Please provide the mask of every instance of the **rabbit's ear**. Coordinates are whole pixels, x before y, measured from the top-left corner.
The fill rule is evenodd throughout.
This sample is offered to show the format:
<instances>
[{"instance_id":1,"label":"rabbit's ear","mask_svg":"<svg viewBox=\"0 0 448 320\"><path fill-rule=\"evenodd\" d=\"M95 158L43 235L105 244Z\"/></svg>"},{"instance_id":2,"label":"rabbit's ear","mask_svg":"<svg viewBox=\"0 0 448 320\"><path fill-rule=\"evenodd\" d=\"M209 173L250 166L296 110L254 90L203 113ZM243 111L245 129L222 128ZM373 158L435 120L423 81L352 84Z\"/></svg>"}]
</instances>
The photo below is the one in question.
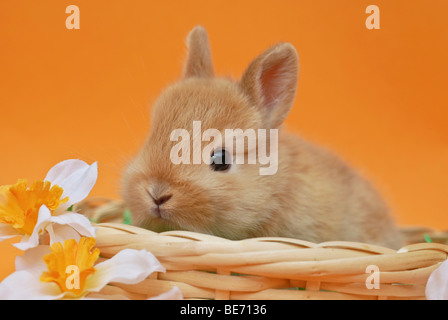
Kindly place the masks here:
<instances>
[{"instance_id":1,"label":"rabbit's ear","mask_svg":"<svg viewBox=\"0 0 448 320\"><path fill-rule=\"evenodd\" d=\"M183 76L186 77L214 77L214 70L210 47L207 33L205 29L201 26L197 26L191 30L187 38L187 46L188 50L187 57L184 67Z\"/></svg>"},{"instance_id":2,"label":"rabbit's ear","mask_svg":"<svg viewBox=\"0 0 448 320\"><path fill-rule=\"evenodd\" d=\"M251 99L254 104L259 108L263 118L265 127L270 128L274 128L279 127L287 116L293 104L297 88L298 74L298 56L294 47L288 43L280 43L266 50L251 63L244 73L240 81L240 85L243 90Z\"/></svg>"}]
</instances>

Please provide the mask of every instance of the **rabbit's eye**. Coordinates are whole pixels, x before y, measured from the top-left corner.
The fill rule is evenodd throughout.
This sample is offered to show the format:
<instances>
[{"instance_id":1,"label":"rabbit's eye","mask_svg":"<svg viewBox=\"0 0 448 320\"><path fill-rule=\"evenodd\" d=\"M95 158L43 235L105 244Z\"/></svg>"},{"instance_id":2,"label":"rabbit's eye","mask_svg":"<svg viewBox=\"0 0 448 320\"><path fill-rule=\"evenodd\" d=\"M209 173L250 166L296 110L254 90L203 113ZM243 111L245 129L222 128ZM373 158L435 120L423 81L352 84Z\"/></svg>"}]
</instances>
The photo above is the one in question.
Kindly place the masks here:
<instances>
[{"instance_id":1,"label":"rabbit's eye","mask_svg":"<svg viewBox=\"0 0 448 320\"><path fill-rule=\"evenodd\" d=\"M231 164L230 162L231 160L229 153L225 150L223 149L219 149L221 150L214 150L211 156L211 161L210 165L214 171L226 171L230 168Z\"/></svg>"}]
</instances>

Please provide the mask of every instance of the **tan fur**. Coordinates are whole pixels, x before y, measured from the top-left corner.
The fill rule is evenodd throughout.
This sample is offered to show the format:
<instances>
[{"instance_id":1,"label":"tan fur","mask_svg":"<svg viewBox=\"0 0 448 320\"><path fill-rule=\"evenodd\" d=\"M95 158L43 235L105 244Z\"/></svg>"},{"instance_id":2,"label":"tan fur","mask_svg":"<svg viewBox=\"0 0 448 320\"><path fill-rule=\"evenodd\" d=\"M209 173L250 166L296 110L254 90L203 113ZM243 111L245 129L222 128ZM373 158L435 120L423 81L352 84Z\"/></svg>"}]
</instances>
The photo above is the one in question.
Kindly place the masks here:
<instances>
[{"instance_id":1,"label":"tan fur","mask_svg":"<svg viewBox=\"0 0 448 320\"><path fill-rule=\"evenodd\" d=\"M202 132L208 128L215 128L223 131L227 128L278 128L286 117L293 103L297 86L298 56L292 45L284 43L269 48L251 63L239 82L215 77L207 35L203 27L195 27L187 39L189 50L182 80L164 90L154 105L150 133L142 148L125 171L123 182L123 196L130 208L136 225L155 230L180 229L212 234L232 239L267 236L293 237L316 242L332 240L347 240L379 244L391 247L400 247L401 239L386 205L370 183L331 152L290 134L279 128L279 165L276 175L259 175L259 164L232 165L229 172L212 171L207 163L174 165L170 160L170 149L176 142L169 141L172 130L179 128L187 129L192 136L192 120L202 120ZM169 200L161 205L162 213L160 218L152 212L156 206L151 197L169 196Z\"/></svg>"}]
</instances>

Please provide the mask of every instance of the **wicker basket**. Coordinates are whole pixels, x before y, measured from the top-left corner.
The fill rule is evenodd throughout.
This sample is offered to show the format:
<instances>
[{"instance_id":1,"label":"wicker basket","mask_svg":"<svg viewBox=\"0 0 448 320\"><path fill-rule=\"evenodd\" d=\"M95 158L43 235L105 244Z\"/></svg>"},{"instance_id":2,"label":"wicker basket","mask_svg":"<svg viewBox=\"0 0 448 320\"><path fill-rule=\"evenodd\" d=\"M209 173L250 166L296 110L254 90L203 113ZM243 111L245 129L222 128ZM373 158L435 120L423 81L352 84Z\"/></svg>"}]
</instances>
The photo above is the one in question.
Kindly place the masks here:
<instances>
[{"instance_id":1,"label":"wicker basket","mask_svg":"<svg viewBox=\"0 0 448 320\"><path fill-rule=\"evenodd\" d=\"M108 259L124 248L145 249L153 253L166 269L166 273L153 274L142 282L134 285L112 284L106 287L102 293L121 293L133 299L142 299L163 293L175 286L179 287L185 299L229 299L234 300L255 299L259 300L274 299L425 299L425 288L428 277L448 256L447 232L436 232L423 228L407 228L402 230L409 244L398 250L362 243L335 241L317 244L296 239L278 238L257 238L238 241L233 241L209 235L183 231L173 231L157 233L123 223L124 204L119 201L99 200L89 200L78 205L75 209L98 221L116 220L120 222L104 222L96 224L97 229L96 246L100 249L102 258ZM378 275L379 288L369 288L372 279ZM372 275L367 266L372 266L381 272ZM435 242L425 243L425 236L430 238Z\"/></svg>"}]
</instances>

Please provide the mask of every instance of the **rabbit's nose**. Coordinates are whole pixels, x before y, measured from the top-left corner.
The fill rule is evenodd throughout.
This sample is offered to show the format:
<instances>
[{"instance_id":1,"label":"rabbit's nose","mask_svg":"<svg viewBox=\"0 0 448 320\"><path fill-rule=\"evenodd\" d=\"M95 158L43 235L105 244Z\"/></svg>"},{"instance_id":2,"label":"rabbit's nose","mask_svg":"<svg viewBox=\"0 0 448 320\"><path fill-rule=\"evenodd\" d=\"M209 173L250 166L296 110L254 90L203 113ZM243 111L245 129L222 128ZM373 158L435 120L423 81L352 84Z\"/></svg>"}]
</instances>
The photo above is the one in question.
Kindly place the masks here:
<instances>
[{"instance_id":1,"label":"rabbit's nose","mask_svg":"<svg viewBox=\"0 0 448 320\"><path fill-rule=\"evenodd\" d=\"M165 195L158 197L153 198L153 202L158 206L162 205L163 204L169 200L172 196L171 194L166 194L168 195Z\"/></svg>"},{"instance_id":2,"label":"rabbit's nose","mask_svg":"<svg viewBox=\"0 0 448 320\"><path fill-rule=\"evenodd\" d=\"M159 207L163 204L167 202L172 196L172 194L166 184L159 183L155 183L149 187L147 191L150 197L156 206Z\"/></svg>"}]
</instances>

